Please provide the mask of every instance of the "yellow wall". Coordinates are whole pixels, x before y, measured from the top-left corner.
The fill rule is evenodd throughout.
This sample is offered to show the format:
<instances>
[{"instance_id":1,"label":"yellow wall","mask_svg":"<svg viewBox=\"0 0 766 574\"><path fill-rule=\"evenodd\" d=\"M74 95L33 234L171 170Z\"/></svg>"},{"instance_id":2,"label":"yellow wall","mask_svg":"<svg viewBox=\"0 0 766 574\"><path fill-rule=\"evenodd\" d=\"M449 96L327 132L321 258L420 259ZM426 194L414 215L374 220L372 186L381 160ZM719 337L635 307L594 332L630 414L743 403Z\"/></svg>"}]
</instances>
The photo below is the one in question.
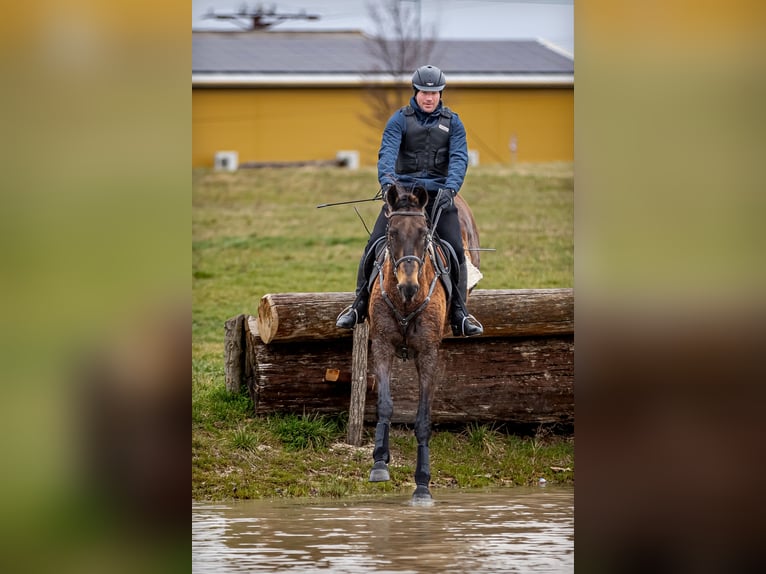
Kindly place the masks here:
<instances>
[{"instance_id":1,"label":"yellow wall","mask_svg":"<svg viewBox=\"0 0 766 574\"><path fill-rule=\"evenodd\" d=\"M192 166L197 167L212 167L215 151L237 150L240 161L283 161L332 160L338 150L359 150L361 166L375 165L383 125L374 128L363 122L366 106L364 92L357 88L266 88L250 89L194 88L192 94ZM521 162L572 161L574 152L573 91L572 87L555 89L519 88L454 88L445 92L445 103L459 114L466 126L469 148L479 152L481 164L507 163L512 160L508 142L514 133L518 144L515 160Z\"/></svg>"},{"instance_id":2,"label":"yellow wall","mask_svg":"<svg viewBox=\"0 0 766 574\"><path fill-rule=\"evenodd\" d=\"M572 88L555 88L477 89L461 88L445 95L445 103L459 114L466 128L469 149L478 150L481 164L509 163L513 158L509 146L511 137L515 135L516 147L515 162L574 161L574 106Z\"/></svg>"}]
</instances>

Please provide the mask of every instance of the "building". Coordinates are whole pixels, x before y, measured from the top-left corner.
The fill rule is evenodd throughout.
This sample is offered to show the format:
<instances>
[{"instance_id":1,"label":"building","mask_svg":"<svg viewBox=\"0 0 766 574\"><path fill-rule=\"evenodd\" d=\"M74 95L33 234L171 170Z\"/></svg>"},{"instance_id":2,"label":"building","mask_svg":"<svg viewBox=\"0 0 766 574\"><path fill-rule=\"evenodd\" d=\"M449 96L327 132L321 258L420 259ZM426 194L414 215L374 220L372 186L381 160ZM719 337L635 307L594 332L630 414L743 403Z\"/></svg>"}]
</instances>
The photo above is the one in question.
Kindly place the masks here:
<instances>
[{"instance_id":1,"label":"building","mask_svg":"<svg viewBox=\"0 0 766 574\"><path fill-rule=\"evenodd\" d=\"M370 39L360 33L338 32L192 32L192 167L213 167L217 157L236 162L301 162L334 161L339 155L355 165L375 166L384 121L372 118L370 89L399 89L400 105L406 105L412 93L409 88L412 71L396 76L379 72L382 63L370 51ZM535 40L437 40L429 63L442 69L447 78L444 102L464 119L472 161L482 164L503 164L513 162L573 161L574 149L574 59L551 46ZM220 152L235 152L230 157Z\"/></svg>"}]
</instances>

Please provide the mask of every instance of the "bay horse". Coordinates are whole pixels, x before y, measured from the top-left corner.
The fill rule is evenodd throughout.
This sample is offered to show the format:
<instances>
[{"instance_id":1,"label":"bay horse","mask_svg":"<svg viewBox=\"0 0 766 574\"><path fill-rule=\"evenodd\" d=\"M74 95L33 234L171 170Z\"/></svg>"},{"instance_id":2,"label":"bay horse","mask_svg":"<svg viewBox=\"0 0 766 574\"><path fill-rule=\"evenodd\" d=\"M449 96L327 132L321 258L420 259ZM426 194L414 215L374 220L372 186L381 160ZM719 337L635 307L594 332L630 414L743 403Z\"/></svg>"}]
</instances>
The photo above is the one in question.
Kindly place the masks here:
<instances>
[{"instance_id":1,"label":"bay horse","mask_svg":"<svg viewBox=\"0 0 766 574\"><path fill-rule=\"evenodd\" d=\"M384 258L376 262L378 274L372 284L369 307L371 350L378 390L377 401L377 421L373 454L374 463L369 482L389 481L389 432L393 409L390 380L394 356L414 359L419 381L419 400L414 429L417 442L417 456L413 502L427 502L431 500L429 442L431 434L431 413L440 344L448 326L449 298L443 281L449 282L449 261L438 247L426 210L429 194L421 187L408 190L398 185L389 190L385 198L388 209L388 223ZM470 209L461 196L455 196L455 204L458 210L466 258L479 268L479 250L472 250L479 247L478 231Z\"/></svg>"}]
</instances>

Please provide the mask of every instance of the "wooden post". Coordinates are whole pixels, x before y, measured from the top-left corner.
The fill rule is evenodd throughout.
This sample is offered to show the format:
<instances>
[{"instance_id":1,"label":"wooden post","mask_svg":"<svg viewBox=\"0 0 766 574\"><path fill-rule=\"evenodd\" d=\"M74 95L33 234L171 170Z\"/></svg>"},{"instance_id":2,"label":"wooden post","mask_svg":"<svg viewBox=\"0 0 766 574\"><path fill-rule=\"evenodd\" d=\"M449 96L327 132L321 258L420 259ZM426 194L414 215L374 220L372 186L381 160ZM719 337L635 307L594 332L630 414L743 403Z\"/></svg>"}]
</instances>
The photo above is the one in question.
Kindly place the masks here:
<instances>
[{"instance_id":1,"label":"wooden post","mask_svg":"<svg viewBox=\"0 0 766 574\"><path fill-rule=\"evenodd\" d=\"M356 325L354 329L352 353L352 364L351 397L349 407L349 413L347 443L354 446L360 446L362 441L362 434L364 422L365 402L367 383L368 343L369 323L365 321Z\"/></svg>"},{"instance_id":2,"label":"wooden post","mask_svg":"<svg viewBox=\"0 0 766 574\"><path fill-rule=\"evenodd\" d=\"M241 314L225 322L225 382L226 388L229 393L235 394L240 392L243 378L243 370L245 348L244 341L244 333L243 328L245 315Z\"/></svg>"}]
</instances>

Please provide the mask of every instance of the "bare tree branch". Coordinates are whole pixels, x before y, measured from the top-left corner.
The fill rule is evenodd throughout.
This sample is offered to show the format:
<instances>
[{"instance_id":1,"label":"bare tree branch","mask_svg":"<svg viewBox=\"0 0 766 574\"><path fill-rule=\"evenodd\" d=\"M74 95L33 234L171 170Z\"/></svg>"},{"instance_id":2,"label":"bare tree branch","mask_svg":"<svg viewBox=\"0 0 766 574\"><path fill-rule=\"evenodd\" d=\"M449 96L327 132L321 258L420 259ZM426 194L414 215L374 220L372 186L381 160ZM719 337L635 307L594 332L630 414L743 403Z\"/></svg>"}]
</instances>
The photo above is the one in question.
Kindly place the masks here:
<instances>
[{"instance_id":1,"label":"bare tree branch","mask_svg":"<svg viewBox=\"0 0 766 574\"><path fill-rule=\"evenodd\" d=\"M360 120L380 132L393 112L409 100L410 85L397 82L402 75L411 73L420 66L429 63L436 41L433 27L424 35L418 13L413 3L405 3L400 0L384 0L375 2L367 1L367 12L375 26L375 33L368 38L367 46L368 52L376 61L373 72L390 76L394 81L394 88L381 87L370 84L365 88L368 105L364 114L360 115Z\"/></svg>"}]
</instances>

